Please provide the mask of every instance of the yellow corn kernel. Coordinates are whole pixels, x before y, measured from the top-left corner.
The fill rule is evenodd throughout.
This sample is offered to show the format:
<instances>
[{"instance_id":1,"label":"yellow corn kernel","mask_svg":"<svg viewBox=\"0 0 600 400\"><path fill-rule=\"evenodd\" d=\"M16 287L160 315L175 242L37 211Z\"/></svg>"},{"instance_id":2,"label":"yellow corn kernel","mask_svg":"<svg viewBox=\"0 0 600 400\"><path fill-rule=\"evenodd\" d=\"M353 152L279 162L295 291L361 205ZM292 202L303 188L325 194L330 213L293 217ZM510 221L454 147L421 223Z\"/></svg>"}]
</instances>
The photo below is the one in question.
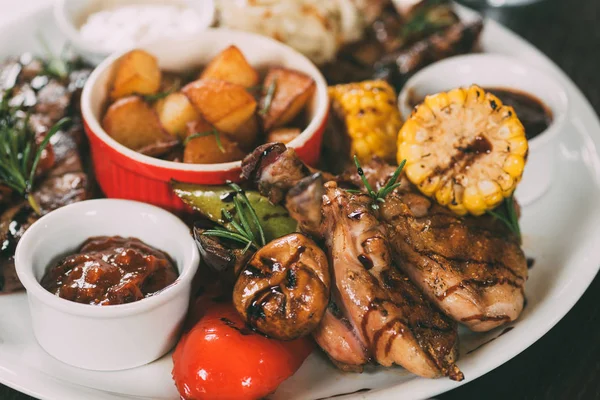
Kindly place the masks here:
<instances>
[{"instance_id":1,"label":"yellow corn kernel","mask_svg":"<svg viewBox=\"0 0 600 400\"><path fill-rule=\"evenodd\" d=\"M503 170L510 174L513 179L518 179L522 175L525 163L523 157L515 155L510 155L505 161L503 166Z\"/></svg>"},{"instance_id":2,"label":"yellow corn kernel","mask_svg":"<svg viewBox=\"0 0 600 400\"><path fill-rule=\"evenodd\" d=\"M483 102L485 99L485 93L483 89L476 85L473 85L467 89L465 104L466 106L471 107L476 104Z\"/></svg>"},{"instance_id":3,"label":"yellow corn kernel","mask_svg":"<svg viewBox=\"0 0 600 400\"><path fill-rule=\"evenodd\" d=\"M520 136L509 140L510 152L512 154L517 155L523 157L527 154L528 150L528 142L526 138L522 136Z\"/></svg>"},{"instance_id":4,"label":"yellow corn kernel","mask_svg":"<svg viewBox=\"0 0 600 400\"><path fill-rule=\"evenodd\" d=\"M466 100L466 93L465 89L461 88L459 88L451 90L447 93L450 104L455 107L463 107Z\"/></svg>"},{"instance_id":5,"label":"yellow corn kernel","mask_svg":"<svg viewBox=\"0 0 600 400\"><path fill-rule=\"evenodd\" d=\"M399 135L399 139L403 142L415 143L416 141L417 132L422 128L414 119L410 119L405 122L400 130Z\"/></svg>"},{"instance_id":6,"label":"yellow corn kernel","mask_svg":"<svg viewBox=\"0 0 600 400\"><path fill-rule=\"evenodd\" d=\"M434 114L442 113L444 109L450 105L448 94L444 93L438 93L438 94L427 96L425 99L424 104L431 109Z\"/></svg>"},{"instance_id":7,"label":"yellow corn kernel","mask_svg":"<svg viewBox=\"0 0 600 400\"><path fill-rule=\"evenodd\" d=\"M445 206L449 205L452 201L453 199L452 186L451 182L448 182L440 188L435 194L436 199L439 204Z\"/></svg>"},{"instance_id":8,"label":"yellow corn kernel","mask_svg":"<svg viewBox=\"0 0 600 400\"><path fill-rule=\"evenodd\" d=\"M422 183L426 179L429 174L429 172L426 168L422 163L416 163L409 165L405 168L406 174L412 183L418 185Z\"/></svg>"},{"instance_id":9,"label":"yellow corn kernel","mask_svg":"<svg viewBox=\"0 0 600 400\"><path fill-rule=\"evenodd\" d=\"M407 163L411 164L416 162L420 160L422 156L421 146L408 142L404 142L399 145L399 154L398 159L405 159Z\"/></svg>"},{"instance_id":10,"label":"yellow corn kernel","mask_svg":"<svg viewBox=\"0 0 600 400\"><path fill-rule=\"evenodd\" d=\"M492 206L498 204L502 201L503 197L502 190L499 184L491 180L483 180L478 183L477 187L482 195L487 206Z\"/></svg>"},{"instance_id":11,"label":"yellow corn kernel","mask_svg":"<svg viewBox=\"0 0 600 400\"><path fill-rule=\"evenodd\" d=\"M434 176L432 177L430 176L422 182L419 186L420 191L427 196L431 196L437 191L439 186L441 182L441 178L438 176Z\"/></svg>"},{"instance_id":12,"label":"yellow corn kernel","mask_svg":"<svg viewBox=\"0 0 600 400\"><path fill-rule=\"evenodd\" d=\"M477 216L481 215L486 211L487 207L485 203L484 199L482 195L476 186L470 186L465 189L463 197L463 203L466 209L472 214Z\"/></svg>"},{"instance_id":13,"label":"yellow corn kernel","mask_svg":"<svg viewBox=\"0 0 600 400\"><path fill-rule=\"evenodd\" d=\"M415 110L414 109L413 114L410 119L411 120L412 120L416 119L420 121L429 121L433 119L435 117L432 110L425 104L420 104L422 105L417 106Z\"/></svg>"}]
</instances>

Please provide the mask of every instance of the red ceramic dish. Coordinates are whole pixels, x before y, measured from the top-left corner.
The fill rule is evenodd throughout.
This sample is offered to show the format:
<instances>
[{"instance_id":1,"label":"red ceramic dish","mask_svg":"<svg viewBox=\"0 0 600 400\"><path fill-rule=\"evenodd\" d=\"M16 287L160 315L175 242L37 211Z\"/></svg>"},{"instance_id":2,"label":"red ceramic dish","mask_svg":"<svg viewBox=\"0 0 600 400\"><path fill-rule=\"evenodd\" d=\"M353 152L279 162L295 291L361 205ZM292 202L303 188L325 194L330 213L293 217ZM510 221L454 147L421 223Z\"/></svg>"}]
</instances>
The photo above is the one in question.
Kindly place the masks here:
<instances>
[{"instance_id":1,"label":"red ceramic dish","mask_svg":"<svg viewBox=\"0 0 600 400\"><path fill-rule=\"evenodd\" d=\"M85 130L90 142L91 153L97 181L107 197L141 201L176 211L185 209L184 205L172 192L169 184L171 180L202 184L223 184L228 180L235 181L239 180L241 161L218 164L188 164L171 162L143 155L125 147L114 140L101 128L100 121L108 102L108 91L115 62L126 52L120 52L109 57L94 70L83 90L81 104ZM326 82L319 70L304 56L287 46L271 39L262 36L222 29L210 29L192 41L166 41L143 47L158 58L161 68L174 71L184 70L206 64L223 49L233 44L240 48L252 66L259 68L270 66L284 66L308 74L316 81L316 91L307 109L310 119L309 124L299 137L289 143L307 164L314 164L318 160L329 109L329 101Z\"/></svg>"}]
</instances>

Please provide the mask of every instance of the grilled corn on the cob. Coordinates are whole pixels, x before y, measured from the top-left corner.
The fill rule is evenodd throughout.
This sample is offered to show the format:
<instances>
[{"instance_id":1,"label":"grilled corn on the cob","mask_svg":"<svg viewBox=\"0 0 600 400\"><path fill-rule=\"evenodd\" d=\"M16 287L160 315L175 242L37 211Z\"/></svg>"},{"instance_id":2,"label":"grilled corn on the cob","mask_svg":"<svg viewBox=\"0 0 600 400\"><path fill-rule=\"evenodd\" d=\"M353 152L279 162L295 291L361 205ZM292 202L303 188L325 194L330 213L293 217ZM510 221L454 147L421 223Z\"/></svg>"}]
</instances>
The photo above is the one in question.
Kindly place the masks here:
<instances>
[{"instance_id":1,"label":"grilled corn on the cob","mask_svg":"<svg viewBox=\"0 0 600 400\"><path fill-rule=\"evenodd\" d=\"M528 145L523 126L512 107L503 105L497 97L475 85L429 96L413 112L400 131L398 138L398 161L406 159L406 176L426 195L435 198L440 204L448 207L459 215L469 214L480 215L498 206L502 200L512 194L521 178L528 151Z\"/></svg>"},{"instance_id":2,"label":"grilled corn on the cob","mask_svg":"<svg viewBox=\"0 0 600 400\"><path fill-rule=\"evenodd\" d=\"M396 152L396 137L402 124L400 114L396 102L396 92L386 81L376 80L357 83L343 84L330 87L329 92L334 110L339 117L345 121L346 129L351 143L349 156L357 155L360 161L367 162L374 154L388 161L394 161Z\"/></svg>"}]
</instances>

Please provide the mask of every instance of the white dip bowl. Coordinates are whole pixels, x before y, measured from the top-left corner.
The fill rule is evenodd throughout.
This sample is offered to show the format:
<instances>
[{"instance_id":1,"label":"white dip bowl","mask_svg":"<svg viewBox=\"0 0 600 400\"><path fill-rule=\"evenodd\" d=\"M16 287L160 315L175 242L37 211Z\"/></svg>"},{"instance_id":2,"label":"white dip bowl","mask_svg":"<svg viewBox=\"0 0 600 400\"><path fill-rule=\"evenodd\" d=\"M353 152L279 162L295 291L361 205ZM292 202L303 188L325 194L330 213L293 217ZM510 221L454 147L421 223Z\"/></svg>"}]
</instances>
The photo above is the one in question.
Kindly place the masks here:
<instances>
[{"instance_id":1,"label":"white dip bowl","mask_svg":"<svg viewBox=\"0 0 600 400\"><path fill-rule=\"evenodd\" d=\"M399 106L402 116L406 119L412 111L411 102L415 99L422 99L426 96L459 87L464 87L476 84L484 88L505 89L529 94L538 99L552 111L552 122L546 130L529 141L529 153L522 180L516 191L516 197L521 205L531 204L550 188L555 170L558 136L564 129L570 102L565 88L543 71L523 63L514 58L493 54L472 54L450 58L432 65L418 72L407 82L399 96Z\"/></svg>"},{"instance_id":2,"label":"white dip bowl","mask_svg":"<svg viewBox=\"0 0 600 400\"><path fill-rule=\"evenodd\" d=\"M101 199L81 202L61 208L46 215L30 227L19 242L16 251L15 260L17 273L27 292L35 337L41 346L51 355L62 362L85 369L105 371L128 369L149 363L161 357L175 345L188 308L192 281L199 264L199 252L187 226L173 214L154 206L126 200ZM177 267L180 275L175 282L156 295L129 304L101 306L76 303L56 296L45 289L39 283L48 267L52 266L62 257L75 251L86 239L96 236L116 236L137 238L149 245L170 254Z\"/></svg>"}]
</instances>

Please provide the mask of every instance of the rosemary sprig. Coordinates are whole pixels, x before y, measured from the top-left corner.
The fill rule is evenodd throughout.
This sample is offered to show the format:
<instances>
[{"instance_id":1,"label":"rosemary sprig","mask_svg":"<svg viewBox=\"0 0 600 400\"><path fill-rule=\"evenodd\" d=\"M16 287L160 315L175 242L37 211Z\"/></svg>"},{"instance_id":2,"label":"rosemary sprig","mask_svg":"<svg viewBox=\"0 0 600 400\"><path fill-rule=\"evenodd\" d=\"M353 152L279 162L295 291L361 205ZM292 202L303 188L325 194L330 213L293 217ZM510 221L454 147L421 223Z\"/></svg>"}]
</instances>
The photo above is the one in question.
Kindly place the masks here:
<instances>
[{"instance_id":1,"label":"rosemary sprig","mask_svg":"<svg viewBox=\"0 0 600 400\"><path fill-rule=\"evenodd\" d=\"M239 219L239 224L235 219L233 215L226 209L221 210L224 219L233 229L226 229L219 227L203 232L203 235L209 236L213 236L231 240L242 244L246 246L243 251L245 252L250 248L258 249L266 244L264 231L256 213L243 190L236 183L228 183L235 193L235 197L233 199L236 215ZM253 225L258 234L255 233L251 225Z\"/></svg>"},{"instance_id":2,"label":"rosemary sprig","mask_svg":"<svg viewBox=\"0 0 600 400\"><path fill-rule=\"evenodd\" d=\"M514 195L512 195L507 198L505 198L501 205L494 210L487 211L487 213L505 224L517 237L520 241L522 238L517 213L515 207Z\"/></svg>"},{"instance_id":3,"label":"rosemary sprig","mask_svg":"<svg viewBox=\"0 0 600 400\"><path fill-rule=\"evenodd\" d=\"M403 160L390 178L385 185L376 192L373 189L364 175L364 172L356 155L355 154L354 161L359 175L367 191L367 194L373 199L372 208L376 210L379 208L379 203L384 201L387 196L394 190L402 184L397 182L397 178L398 179L406 163L406 160Z\"/></svg>"},{"instance_id":4,"label":"rosemary sprig","mask_svg":"<svg viewBox=\"0 0 600 400\"><path fill-rule=\"evenodd\" d=\"M170 88L162 92L160 92L153 94L140 94L140 97L145 101L149 103L152 103L162 99L177 91L180 87L181 86L181 82L178 78Z\"/></svg>"},{"instance_id":5,"label":"rosemary sprig","mask_svg":"<svg viewBox=\"0 0 600 400\"><path fill-rule=\"evenodd\" d=\"M47 75L53 76L59 79L66 79L70 73L71 69L70 63L66 60L64 48L62 56L57 56L53 53L48 44L42 35L38 32L38 39L44 49L48 59L44 64L44 68Z\"/></svg>"},{"instance_id":6,"label":"rosemary sprig","mask_svg":"<svg viewBox=\"0 0 600 400\"><path fill-rule=\"evenodd\" d=\"M210 131L200 132L190 135L184 140L183 145L185 146L192 140L198 138L214 135L216 142L217 146L222 153L226 152L225 148L224 148L220 139L220 134L216 128L214 128Z\"/></svg>"},{"instance_id":7,"label":"rosemary sprig","mask_svg":"<svg viewBox=\"0 0 600 400\"><path fill-rule=\"evenodd\" d=\"M8 93L0 104L0 184L8 187L25 197L36 214L42 213L32 193L36 171L43 152L54 135L71 120L65 117L57 123L49 130L44 139L37 147L35 143L35 134L29 126L28 116L20 119L16 117L17 110L10 108L7 104Z\"/></svg>"},{"instance_id":8,"label":"rosemary sprig","mask_svg":"<svg viewBox=\"0 0 600 400\"><path fill-rule=\"evenodd\" d=\"M267 90L265 97L263 106L261 110L260 109L259 114L263 116L267 115L271 107L273 100L277 87L277 82L275 78L268 87Z\"/></svg>"}]
</instances>

